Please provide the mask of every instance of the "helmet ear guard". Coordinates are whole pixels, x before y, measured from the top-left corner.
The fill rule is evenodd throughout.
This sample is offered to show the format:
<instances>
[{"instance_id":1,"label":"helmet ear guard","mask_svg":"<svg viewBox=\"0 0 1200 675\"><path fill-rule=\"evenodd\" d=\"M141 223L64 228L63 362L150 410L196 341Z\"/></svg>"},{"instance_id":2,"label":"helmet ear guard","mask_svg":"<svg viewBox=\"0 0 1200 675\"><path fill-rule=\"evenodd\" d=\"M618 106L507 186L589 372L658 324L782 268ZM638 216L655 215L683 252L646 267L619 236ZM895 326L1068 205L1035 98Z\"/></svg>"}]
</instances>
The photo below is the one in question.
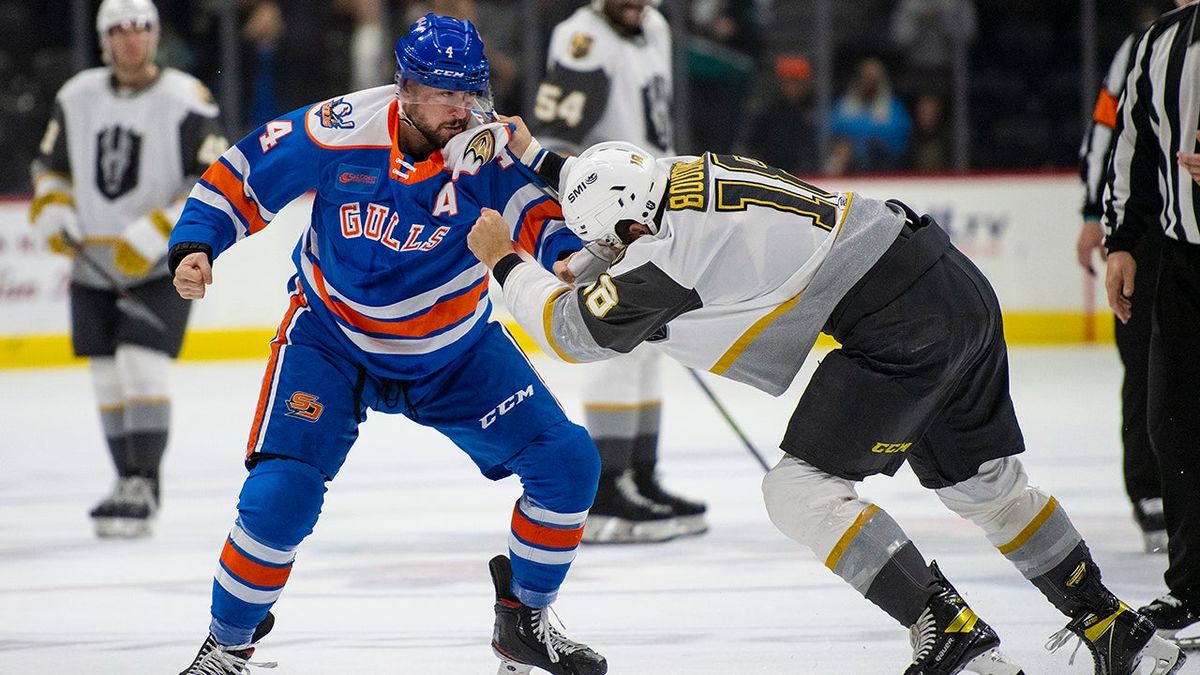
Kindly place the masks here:
<instances>
[{"instance_id":1,"label":"helmet ear guard","mask_svg":"<svg viewBox=\"0 0 1200 675\"><path fill-rule=\"evenodd\" d=\"M632 144L620 141L611 141L594 145L582 153L571 166L566 177L564 191L560 196L565 220L569 228L584 241L597 241L614 246L623 245L616 226L627 221L646 224L654 233L658 231L654 219L666 185L667 172L659 166L651 154Z\"/></svg>"}]
</instances>

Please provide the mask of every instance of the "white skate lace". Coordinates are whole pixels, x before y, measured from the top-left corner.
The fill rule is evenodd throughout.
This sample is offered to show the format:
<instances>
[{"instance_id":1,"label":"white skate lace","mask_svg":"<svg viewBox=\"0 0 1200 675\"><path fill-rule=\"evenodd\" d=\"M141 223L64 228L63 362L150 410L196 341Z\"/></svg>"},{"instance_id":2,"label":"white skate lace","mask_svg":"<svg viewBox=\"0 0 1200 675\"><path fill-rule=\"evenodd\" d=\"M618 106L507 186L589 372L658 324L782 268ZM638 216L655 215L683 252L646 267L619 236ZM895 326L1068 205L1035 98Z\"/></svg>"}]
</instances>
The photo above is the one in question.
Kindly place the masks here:
<instances>
[{"instance_id":1,"label":"white skate lace","mask_svg":"<svg viewBox=\"0 0 1200 675\"><path fill-rule=\"evenodd\" d=\"M277 662L252 662L248 660L219 647L214 647L189 671L189 675L249 675L248 665L259 668L270 669L277 667Z\"/></svg>"},{"instance_id":2,"label":"white skate lace","mask_svg":"<svg viewBox=\"0 0 1200 675\"><path fill-rule=\"evenodd\" d=\"M913 647L913 658L914 664L927 655L934 645L936 624L935 620L931 612L927 609L922 612L916 623L910 627L910 642Z\"/></svg>"},{"instance_id":3,"label":"white skate lace","mask_svg":"<svg viewBox=\"0 0 1200 675\"><path fill-rule=\"evenodd\" d=\"M1060 630L1051 636L1045 644L1045 648L1052 653L1056 651L1066 644L1074 637L1077 641L1075 647L1068 661L1068 665L1073 665L1074 660L1076 655L1083 643L1083 638L1071 631L1069 626Z\"/></svg>"},{"instance_id":4,"label":"white skate lace","mask_svg":"<svg viewBox=\"0 0 1200 675\"><path fill-rule=\"evenodd\" d=\"M551 624L549 614L554 611L548 607L544 609L534 609L538 616L534 625L535 634L546 646L547 653L552 663L557 663L559 659L559 654L568 655L580 649L581 645L565 637Z\"/></svg>"}]
</instances>

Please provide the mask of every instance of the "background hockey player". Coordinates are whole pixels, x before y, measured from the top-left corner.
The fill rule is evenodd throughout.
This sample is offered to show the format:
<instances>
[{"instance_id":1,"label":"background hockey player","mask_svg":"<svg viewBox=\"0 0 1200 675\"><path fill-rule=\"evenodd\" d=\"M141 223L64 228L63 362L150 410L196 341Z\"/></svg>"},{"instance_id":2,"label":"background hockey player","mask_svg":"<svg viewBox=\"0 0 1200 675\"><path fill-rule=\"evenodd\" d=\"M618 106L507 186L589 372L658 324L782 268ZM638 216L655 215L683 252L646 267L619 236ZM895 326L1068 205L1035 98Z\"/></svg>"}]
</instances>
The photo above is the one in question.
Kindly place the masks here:
<instances>
[{"instance_id":1,"label":"background hockey player","mask_svg":"<svg viewBox=\"0 0 1200 675\"><path fill-rule=\"evenodd\" d=\"M247 447L248 476L241 491L237 518L222 551L213 587L211 632L186 673L241 673L256 643L274 624L269 609L281 594L301 543L317 522L327 482L335 479L369 410L399 414L440 431L465 451L489 480L519 474L525 490L513 509L508 556L497 556L490 565L496 591L494 649L513 672L527 672L530 663L554 673L604 674L605 660L584 645L570 641L549 624L548 610L573 560L600 471L597 453L585 430L570 421L502 327L489 321L488 272L465 247L467 233L484 204L503 210L514 222L509 239L547 265L581 244L563 224L559 207L505 148L510 128L501 122L475 126L490 114L489 67L479 35L471 22L427 14L396 44L397 83L333 98L279 117L237 143L209 168L193 191L172 240L170 257L181 296L201 299L213 274L212 262L232 244L266 227L281 208L310 189L316 190L310 224L295 247L290 303L274 341Z\"/></svg>"},{"instance_id":2,"label":"background hockey player","mask_svg":"<svg viewBox=\"0 0 1200 675\"><path fill-rule=\"evenodd\" d=\"M649 0L593 0L554 28L549 46L548 73L538 89L532 129L550 149L562 154L575 154L598 141L625 140L664 155L674 154L672 122L672 49L669 24ZM659 351L648 344L608 361L587 366L584 406L587 428L600 452L603 472L584 536L584 542L653 542L706 531L705 506L664 491L656 474L662 402Z\"/></svg>"},{"instance_id":3,"label":"background hockey player","mask_svg":"<svg viewBox=\"0 0 1200 675\"><path fill-rule=\"evenodd\" d=\"M1145 657L1159 674L1174 672L1184 660L1178 649L1154 634L1154 624L1109 593L1079 533L1054 498L1029 484L1017 455L1025 448L1009 394L1007 360L998 303L988 281L929 216L918 216L902 204L824 190L756 160L726 155L656 159L639 147L605 142L567 161L543 150L521 152L551 184L559 183L567 223L582 239L626 247L616 263L593 284L575 289L514 253L501 214L486 210L467 240L474 253L492 268L512 313L549 353L575 361L601 360L650 339L679 361L781 395L791 383L820 331L828 332L843 345L823 358L792 416L781 446L786 453L762 482L767 511L779 530L811 548L832 571L911 631L914 659L906 674L972 672L1011 675L1020 671L999 654L997 634L972 612L934 563L930 565L888 513L859 497L854 484L869 475L894 473L908 458L916 476L951 509L980 526L988 538L1070 621L1049 643L1056 649L1075 635L1089 646L1100 673L1130 674Z\"/></svg>"},{"instance_id":4,"label":"background hockey player","mask_svg":"<svg viewBox=\"0 0 1200 675\"><path fill-rule=\"evenodd\" d=\"M160 501L160 468L168 439L170 408L168 393L168 362L179 354L190 306L174 293L165 261L168 239L188 191L198 175L227 147L218 125L218 110L207 89L190 75L154 64L161 23L155 5L148 0L105 0L99 7L95 22L105 66L82 71L65 83L57 95L53 114L31 169L35 186L30 221L54 251L73 257L70 291L72 345L76 355L88 358L103 430L118 476L113 492L90 512L97 534L103 537L136 537L150 534ZM137 299L119 298L122 291Z\"/></svg>"}]
</instances>

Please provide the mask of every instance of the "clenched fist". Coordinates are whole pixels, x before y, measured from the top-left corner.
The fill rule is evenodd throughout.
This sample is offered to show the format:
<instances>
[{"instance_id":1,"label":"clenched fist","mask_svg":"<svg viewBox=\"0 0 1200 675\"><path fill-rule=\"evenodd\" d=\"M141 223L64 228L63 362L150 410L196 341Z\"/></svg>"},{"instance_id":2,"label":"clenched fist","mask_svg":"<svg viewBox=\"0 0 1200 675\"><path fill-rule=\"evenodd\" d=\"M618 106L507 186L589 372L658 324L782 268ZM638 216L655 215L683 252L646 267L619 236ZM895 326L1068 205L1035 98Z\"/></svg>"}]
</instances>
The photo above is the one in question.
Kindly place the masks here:
<instances>
[{"instance_id":1,"label":"clenched fist","mask_svg":"<svg viewBox=\"0 0 1200 675\"><path fill-rule=\"evenodd\" d=\"M205 296L206 286L213 282L211 265L206 254L202 252L196 252L188 255L180 261L174 276L174 285L181 297L188 300L200 299Z\"/></svg>"},{"instance_id":2,"label":"clenched fist","mask_svg":"<svg viewBox=\"0 0 1200 675\"><path fill-rule=\"evenodd\" d=\"M490 269L502 258L515 251L508 226L501 215L495 210L483 208L479 217L469 233L467 239L468 246L473 254Z\"/></svg>"}]
</instances>

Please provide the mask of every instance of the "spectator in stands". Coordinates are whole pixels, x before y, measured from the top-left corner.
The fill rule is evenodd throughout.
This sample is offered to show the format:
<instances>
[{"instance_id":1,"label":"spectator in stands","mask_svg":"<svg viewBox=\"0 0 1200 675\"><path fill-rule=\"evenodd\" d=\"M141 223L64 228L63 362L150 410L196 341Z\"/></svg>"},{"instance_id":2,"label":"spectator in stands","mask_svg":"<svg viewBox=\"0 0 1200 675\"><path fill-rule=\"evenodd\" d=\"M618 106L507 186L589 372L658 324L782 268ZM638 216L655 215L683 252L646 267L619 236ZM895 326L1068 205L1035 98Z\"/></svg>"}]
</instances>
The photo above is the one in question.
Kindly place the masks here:
<instances>
[{"instance_id":1,"label":"spectator in stands","mask_svg":"<svg viewBox=\"0 0 1200 675\"><path fill-rule=\"evenodd\" d=\"M914 128L901 167L906 170L926 173L946 171L950 168L951 158L951 140L945 114L945 105L941 96L931 93L925 93L918 97L914 106Z\"/></svg>"},{"instance_id":2,"label":"spectator in stands","mask_svg":"<svg viewBox=\"0 0 1200 675\"><path fill-rule=\"evenodd\" d=\"M749 154L777 167L782 168L794 174L812 174L819 170L818 130L813 95L813 83L810 63L805 56L793 54L783 54L776 58L774 66L774 87L766 102L751 122L751 135L745 140L751 147Z\"/></svg>"},{"instance_id":3,"label":"spectator in stands","mask_svg":"<svg viewBox=\"0 0 1200 675\"><path fill-rule=\"evenodd\" d=\"M973 0L900 0L891 16L890 36L893 44L900 53L902 66L898 78L901 90L910 93L918 86L938 92L948 92L956 54L960 51L965 59L966 49L974 40L977 32L977 18Z\"/></svg>"},{"instance_id":4,"label":"spectator in stands","mask_svg":"<svg viewBox=\"0 0 1200 675\"><path fill-rule=\"evenodd\" d=\"M836 102L831 121L831 129L835 149L825 171L834 174L853 172L891 170L898 168L912 130L912 121L903 103L893 94L884 64L878 58L866 58L857 65L855 77L848 91Z\"/></svg>"},{"instance_id":5,"label":"spectator in stands","mask_svg":"<svg viewBox=\"0 0 1200 675\"><path fill-rule=\"evenodd\" d=\"M720 153L733 150L734 137L728 120L741 118L757 72L763 44L763 21L758 2L723 0L701 0L691 4L689 17L692 31L688 44L688 78L692 102L690 120L694 147L704 147Z\"/></svg>"}]
</instances>

